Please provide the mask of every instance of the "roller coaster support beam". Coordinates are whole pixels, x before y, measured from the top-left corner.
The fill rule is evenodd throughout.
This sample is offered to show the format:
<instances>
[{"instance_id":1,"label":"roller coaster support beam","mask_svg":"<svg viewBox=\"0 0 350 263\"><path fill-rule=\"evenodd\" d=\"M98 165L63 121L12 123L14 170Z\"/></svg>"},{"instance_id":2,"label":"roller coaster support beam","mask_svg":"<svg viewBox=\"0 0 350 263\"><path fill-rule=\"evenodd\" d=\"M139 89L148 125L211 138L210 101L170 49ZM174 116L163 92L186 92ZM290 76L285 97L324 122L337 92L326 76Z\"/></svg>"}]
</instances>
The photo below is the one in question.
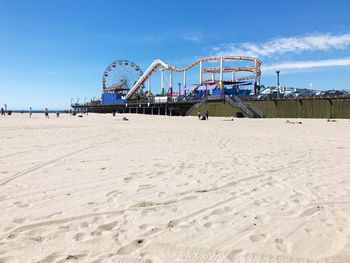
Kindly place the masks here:
<instances>
[{"instance_id":1,"label":"roller coaster support beam","mask_svg":"<svg viewBox=\"0 0 350 263\"><path fill-rule=\"evenodd\" d=\"M232 83L235 79L235 72L233 70L232 75Z\"/></svg>"},{"instance_id":2,"label":"roller coaster support beam","mask_svg":"<svg viewBox=\"0 0 350 263\"><path fill-rule=\"evenodd\" d=\"M184 70L184 88L186 88L186 70ZM186 96L186 90L184 90L184 96Z\"/></svg>"},{"instance_id":3,"label":"roller coaster support beam","mask_svg":"<svg viewBox=\"0 0 350 263\"><path fill-rule=\"evenodd\" d=\"M148 79L148 96L150 100L151 97L151 76L149 76Z\"/></svg>"},{"instance_id":4,"label":"roller coaster support beam","mask_svg":"<svg viewBox=\"0 0 350 263\"><path fill-rule=\"evenodd\" d=\"M200 61L200 86L202 84L203 80L203 61Z\"/></svg>"},{"instance_id":5,"label":"roller coaster support beam","mask_svg":"<svg viewBox=\"0 0 350 263\"><path fill-rule=\"evenodd\" d=\"M163 96L164 94L164 69L162 69L161 72L161 92Z\"/></svg>"},{"instance_id":6,"label":"roller coaster support beam","mask_svg":"<svg viewBox=\"0 0 350 263\"><path fill-rule=\"evenodd\" d=\"M223 77L223 57L221 57L220 60L220 88L223 88L223 83L222 85Z\"/></svg>"},{"instance_id":7,"label":"roller coaster support beam","mask_svg":"<svg viewBox=\"0 0 350 263\"><path fill-rule=\"evenodd\" d=\"M172 92L173 94L173 81L172 74L172 70L170 70L170 96L172 99L172 94L173 96Z\"/></svg>"},{"instance_id":8,"label":"roller coaster support beam","mask_svg":"<svg viewBox=\"0 0 350 263\"><path fill-rule=\"evenodd\" d=\"M254 95L256 95L257 89L257 61L255 58L254 63L254 77L255 75L254 84Z\"/></svg>"}]
</instances>

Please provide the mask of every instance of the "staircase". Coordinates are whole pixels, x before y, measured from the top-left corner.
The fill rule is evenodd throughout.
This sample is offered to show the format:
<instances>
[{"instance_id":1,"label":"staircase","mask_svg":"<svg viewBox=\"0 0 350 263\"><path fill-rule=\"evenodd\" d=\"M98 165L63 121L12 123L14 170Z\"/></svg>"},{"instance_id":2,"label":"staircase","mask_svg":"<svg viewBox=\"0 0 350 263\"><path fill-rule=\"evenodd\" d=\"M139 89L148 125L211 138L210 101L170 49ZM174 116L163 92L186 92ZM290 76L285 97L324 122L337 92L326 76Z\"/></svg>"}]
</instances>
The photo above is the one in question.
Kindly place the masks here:
<instances>
[{"instance_id":1,"label":"staircase","mask_svg":"<svg viewBox=\"0 0 350 263\"><path fill-rule=\"evenodd\" d=\"M230 97L226 95L225 97L225 101L229 103L232 107L238 108L240 109L248 115L249 117L254 118L263 118L264 116L262 111L257 108L253 105L248 103L246 103L236 96Z\"/></svg>"},{"instance_id":2,"label":"staircase","mask_svg":"<svg viewBox=\"0 0 350 263\"><path fill-rule=\"evenodd\" d=\"M185 115L186 116L187 116L194 110L199 108L206 100L206 99L204 96L199 102L195 104L188 110L187 111Z\"/></svg>"},{"instance_id":3,"label":"staircase","mask_svg":"<svg viewBox=\"0 0 350 263\"><path fill-rule=\"evenodd\" d=\"M193 111L201 106L207 100L215 101L216 100L224 100L233 107L236 108L240 109L250 117L253 118L263 118L264 116L263 112L250 103L246 103L236 96L231 97L227 95L221 95L217 96L212 96L207 98L203 97L199 102L195 104L186 112L186 116L187 116Z\"/></svg>"}]
</instances>

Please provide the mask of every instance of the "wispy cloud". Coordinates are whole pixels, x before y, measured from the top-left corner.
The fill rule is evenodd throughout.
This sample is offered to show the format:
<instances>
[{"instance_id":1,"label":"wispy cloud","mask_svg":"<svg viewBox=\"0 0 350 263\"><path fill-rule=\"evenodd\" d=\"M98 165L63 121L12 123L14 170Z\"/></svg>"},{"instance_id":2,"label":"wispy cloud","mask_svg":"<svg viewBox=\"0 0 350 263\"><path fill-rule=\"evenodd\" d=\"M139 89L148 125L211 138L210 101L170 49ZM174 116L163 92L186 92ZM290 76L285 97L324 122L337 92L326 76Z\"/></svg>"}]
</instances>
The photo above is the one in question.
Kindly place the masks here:
<instances>
[{"instance_id":1,"label":"wispy cloud","mask_svg":"<svg viewBox=\"0 0 350 263\"><path fill-rule=\"evenodd\" d=\"M277 70L282 70L299 69L316 68L323 67L344 66L349 66L350 64L350 57L346 57L348 58L336 59L323 60L315 61L300 61L286 62L282 63L263 66L262 65L262 69L263 73L270 72Z\"/></svg>"},{"instance_id":2,"label":"wispy cloud","mask_svg":"<svg viewBox=\"0 0 350 263\"><path fill-rule=\"evenodd\" d=\"M187 41L195 42L197 43L201 42L203 38L201 33L195 32L180 32L179 35L181 38Z\"/></svg>"},{"instance_id":3,"label":"wispy cloud","mask_svg":"<svg viewBox=\"0 0 350 263\"><path fill-rule=\"evenodd\" d=\"M264 43L242 43L238 44L232 43L224 44L217 47L213 47L212 50L215 55L242 55L258 57L266 57L288 53L300 53L304 51L323 51L331 49L344 49L350 46L350 33L341 35L323 34L318 33L318 34L309 35L301 37L296 37L280 38L268 41Z\"/></svg>"}]
</instances>

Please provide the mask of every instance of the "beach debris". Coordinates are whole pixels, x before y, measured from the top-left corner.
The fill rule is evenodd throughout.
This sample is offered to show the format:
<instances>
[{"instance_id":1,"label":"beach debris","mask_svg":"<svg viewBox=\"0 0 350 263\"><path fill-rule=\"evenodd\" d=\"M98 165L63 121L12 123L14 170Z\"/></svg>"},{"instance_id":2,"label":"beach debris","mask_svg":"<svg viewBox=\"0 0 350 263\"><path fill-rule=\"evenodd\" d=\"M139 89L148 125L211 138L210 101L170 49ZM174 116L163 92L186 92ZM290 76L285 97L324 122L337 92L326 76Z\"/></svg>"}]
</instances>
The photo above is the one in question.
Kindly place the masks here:
<instances>
[{"instance_id":1,"label":"beach debris","mask_svg":"<svg viewBox=\"0 0 350 263\"><path fill-rule=\"evenodd\" d=\"M286 122L284 123L289 124L304 124L300 121L298 121L298 122L286 120Z\"/></svg>"},{"instance_id":2,"label":"beach debris","mask_svg":"<svg viewBox=\"0 0 350 263\"><path fill-rule=\"evenodd\" d=\"M74 255L68 255L66 258L66 260L75 259L73 260L78 260L78 256Z\"/></svg>"},{"instance_id":3,"label":"beach debris","mask_svg":"<svg viewBox=\"0 0 350 263\"><path fill-rule=\"evenodd\" d=\"M172 228L178 225L179 224L178 220L170 220L167 225L169 228Z\"/></svg>"}]
</instances>

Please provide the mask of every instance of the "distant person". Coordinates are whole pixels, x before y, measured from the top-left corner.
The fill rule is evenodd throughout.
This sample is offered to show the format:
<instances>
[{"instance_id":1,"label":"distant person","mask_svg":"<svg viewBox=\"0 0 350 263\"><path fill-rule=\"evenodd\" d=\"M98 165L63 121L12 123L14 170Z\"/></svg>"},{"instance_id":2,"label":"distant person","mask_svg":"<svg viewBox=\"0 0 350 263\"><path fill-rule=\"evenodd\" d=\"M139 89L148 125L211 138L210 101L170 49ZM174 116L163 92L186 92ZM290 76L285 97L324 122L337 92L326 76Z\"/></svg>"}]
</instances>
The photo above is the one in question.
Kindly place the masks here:
<instances>
[{"instance_id":1,"label":"distant person","mask_svg":"<svg viewBox=\"0 0 350 263\"><path fill-rule=\"evenodd\" d=\"M5 115L5 112L3 108L1 108L1 115Z\"/></svg>"},{"instance_id":2,"label":"distant person","mask_svg":"<svg viewBox=\"0 0 350 263\"><path fill-rule=\"evenodd\" d=\"M69 113L70 111L70 115L72 115L72 109L70 109Z\"/></svg>"},{"instance_id":3,"label":"distant person","mask_svg":"<svg viewBox=\"0 0 350 263\"><path fill-rule=\"evenodd\" d=\"M60 115L59 111L56 112L56 117L58 118Z\"/></svg>"},{"instance_id":4,"label":"distant person","mask_svg":"<svg viewBox=\"0 0 350 263\"><path fill-rule=\"evenodd\" d=\"M198 112L197 116L198 114L198 119L200 120L201 119L201 115L199 110Z\"/></svg>"},{"instance_id":5,"label":"distant person","mask_svg":"<svg viewBox=\"0 0 350 263\"><path fill-rule=\"evenodd\" d=\"M49 113L47 108L45 108L45 111L44 111L46 119L49 119Z\"/></svg>"},{"instance_id":6,"label":"distant person","mask_svg":"<svg viewBox=\"0 0 350 263\"><path fill-rule=\"evenodd\" d=\"M29 113L29 118L31 118L32 114L32 108L30 106Z\"/></svg>"},{"instance_id":7,"label":"distant person","mask_svg":"<svg viewBox=\"0 0 350 263\"><path fill-rule=\"evenodd\" d=\"M207 110L205 115L207 120L208 120L209 116L209 114L208 110Z\"/></svg>"}]
</instances>

